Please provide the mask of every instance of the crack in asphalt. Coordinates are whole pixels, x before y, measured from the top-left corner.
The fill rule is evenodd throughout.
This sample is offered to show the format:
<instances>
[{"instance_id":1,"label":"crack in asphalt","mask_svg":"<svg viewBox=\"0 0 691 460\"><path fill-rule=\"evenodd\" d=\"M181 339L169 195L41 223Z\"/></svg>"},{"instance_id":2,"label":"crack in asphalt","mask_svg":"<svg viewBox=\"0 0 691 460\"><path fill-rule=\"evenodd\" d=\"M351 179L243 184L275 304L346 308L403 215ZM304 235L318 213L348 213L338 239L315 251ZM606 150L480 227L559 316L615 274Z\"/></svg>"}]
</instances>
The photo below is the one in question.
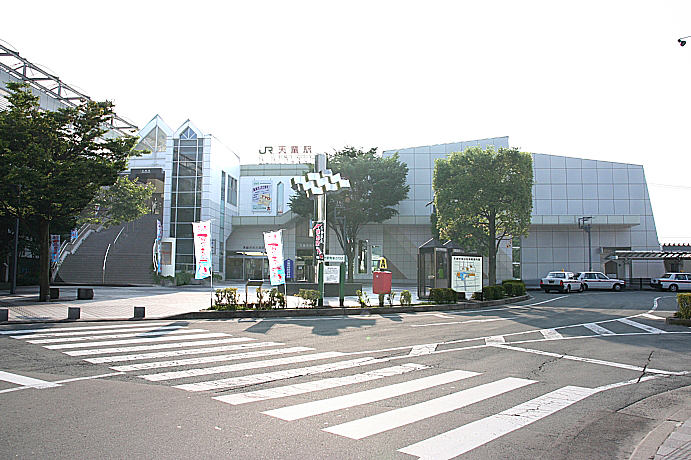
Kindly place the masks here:
<instances>
[{"instance_id":1,"label":"crack in asphalt","mask_svg":"<svg viewBox=\"0 0 691 460\"><path fill-rule=\"evenodd\" d=\"M638 378L637 383L640 383L640 381L645 375L647 371L646 370L651 361L652 356L655 350L651 350L651 351L644 366L643 367L640 375Z\"/></svg>"}]
</instances>

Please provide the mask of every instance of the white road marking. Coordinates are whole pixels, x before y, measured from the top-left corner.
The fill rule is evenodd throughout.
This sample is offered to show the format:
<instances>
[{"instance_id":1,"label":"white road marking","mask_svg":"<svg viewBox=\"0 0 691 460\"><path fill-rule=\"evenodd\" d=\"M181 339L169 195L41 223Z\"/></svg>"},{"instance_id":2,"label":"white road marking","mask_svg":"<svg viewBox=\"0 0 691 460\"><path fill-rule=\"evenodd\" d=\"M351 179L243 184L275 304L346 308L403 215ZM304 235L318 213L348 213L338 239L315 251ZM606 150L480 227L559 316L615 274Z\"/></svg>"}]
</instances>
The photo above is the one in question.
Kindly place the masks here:
<instances>
[{"instance_id":1,"label":"white road marking","mask_svg":"<svg viewBox=\"0 0 691 460\"><path fill-rule=\"evenodd\" d=\"M267 373L250 375L189 384L176 385L174 388L182 389L188 391L202 391L257 384L297 377L301 376L312 375L346 369L386 362L394 358L375 358L368 357L320 365Z\"/></svg>"},{"instance_id":2,"label":"white road marking","mask_svg":"<svg viewBox=\"0 0 691 460\"><path fill-rule=\"evenodd\" d=\"M253 358L303 352L304 351L313 351L315 348L301 347L291 347L289 348L281 348L277 349L253 351L240 353L192 358L169 361L158 361L110 367L112 370L124 372L183 366L196 365Z\"/></svg>"},{"instance_id":3,"label":"white road marking","mask_svg":"<svg viewBox=\"0 0 691 460\"><path fill-rule=\"evenodd\" d=\"M505 342L505 338L502 336L491 336L485 338L485 343L488 345L492 344L503 343Z\"/></svg>"},{"instance_id":4,"label":"white road marking","mask_svg":"<svg viewBox=\"0 0 691 460\"><path fill-rule=\"evenodd\" d=\"M98 349L66 351L62 353L72 356L89 356L105 354L122 353L126 353L175 348L181 348L208 345L213 345L251 341L257 340L256 339L243 337L239 338L234 337L232 338L226 338L215 340L201 340L193 342L183 342L167 343L152 345L143 345L128 347L119 347Z\"/></svg>"},{"instance_id":5,"label":"white road marking","mask_svg":"<svg viewBox=\"0 0 691 460\"><path fill-rule=\"evenodd\" d=\"M651 314L647 313L642 314L637 316L643 317L648 319L657 320L665 320L666 318Z\"/></svg>"},{"instance_id":6,"label":"white road marking","mask_svg":"<svg viewBox=\"0 0 691 460\"><path fill-rule=\"evenodd\" d=\"M480 319L460 321L454 321L439 323L417 324L410 325L413 327L422 327L439 326L443 326L457 324L476 323L480 323L500 321L505 321L513 318L489 318L487 319Z\"/></svg>"},{"instance_id":7,"label":"white road marking","mask_svg":"<svg viewBox=\"0 0 691 460\"><path fill-rule=\"evenodd\" d=\"M505 349L530 353L541 355L555 357L575 361L608 366L618 368L636 371L637 372L644 372L667 375L685 375L685 372L681 372L667 371L650 368L645 368L626 364L594 359L575 356L565 355L538 350L530 349L503 344L492 344L492 346Z\"/></svg>"},{"instance_id":8,"label":"white road marking","mask_svg":"<svg viewBox=\"0 0 691 460\"><path fill-rule=\"evenodd\" d=\"M82 377L67 379L54 382L56 383L60 383L60 384L73 382L77 381L86 380L97 379L107 377L121 375L125 375L125 373L123 372L113 372L115 373L110 373L91 376L86 377Z\"/></svg>"},{"instance_id":9,"label":"white road marking","mask_svg":"<svg viewBox=\"0 0 691 460\"><path fill-rule=\"evenodd\" d=\"M573 386L567 386L519 405L495 415L478 420L455 429L398 450L401 452L427 460L446 460L461 455L511 432L530 424L567 407L597 392L597 390Z\"/></svg>"},{"instance_id":10,"label":"white road marking","mask_svg":"<svg viewBox=\"0 0 691 460\"><path fill-rule=\"evenodd\" d=\"M93 358L85 358L84 361L96 364L120 362L171 357L232 351L243 350L266 347L284 345L284 343L276 342L254 342L245 344L220 346L216 347L200 348L144 353L129 355L109 356ZM192 345L195 343L185 343L185 345Z\"/></svg>"},{"instance_id":11,"label":"white road marking","mask_svg":"<svg viewBox=\"0 0 691 460\"><path fill-rule=\"evenodd\" d=\"M585 323L587 324L583 324L583 326L590 330L599 335L612 335L616 334L614 332L603 327L598 324L594 323Z\"/></svg>"},{"instance_id":12,"label":"white road marking","mask_svg":"<svg viewBox=\"0 0 691 460\"><path fill-rule=\"evenodd\" d=\"M431 376L347 395L295 405L263 412L263 413L283 420L290 421L347 408L371 403L414 392L423 390L479 375L479 373L459 370L455 370L441 374Z\"/></svg>"},{"instance_id":13,"label":"white road marking","mask_svg":"<svg viewBox=\"0 0 691 460\"><path fill-rule=\"evenodd\" d=\"M22 329L4 330L0 331L0 335L30 334L37 333L52 332L71 331L92 330L96 329L97 330L114 329L132 327L132 328L141 327L142 323L135 323L137 324L123 325L122 324L116 325L83 326L77 327L67 327L55 328L47 327L36 329ZM159 322L145 323L149 326L160 326L171 325L170 321L166 322Z\"/></svg>"},{"instance_id":14,"label":"white road marking","mask_svg":"<svg viewBox=\"0 0 691 460\"><path fill-rule=\"evenodd\" d=\"M135 337L157 337L169 335L188 334L206 332L204 329L187 329L183 330L177 329L176 330L162 331L158 332L158 331L135 333L118 334L94 336L89 336L67 337L33 340L27 340L26 343L37 344L61 343L74 342L93 341L107 339L117 339Z\"/></svg>"},{"instance_id":15,"label":"white road marking","mask_svg":"<svg viewBox=\"0 0 691 460\"><path fill-rule=\"evenodd\" d=\"M417 404L393 410L323 429L324 431L353 439L360 439L445 413L453 411L536 382L536 381L510 377L501 380L481 385Z\"/></svg>"},{"instance_id":16,"label":"white road marking","mask_svg":"<svg viewBox=\"0 0 691 460\"><path fill-rule=\"evenodd\" d=\"M27 387L36 388L46 388L57 387L61 385L55 383L24 376L3 371L0 371L0 380L11 383Z\"/></svg>"},{"instance_id":17,"label":"white road marking","mask_svg":"<svg viewBox=\"0 0 691 460\"><path fill-rule=\"evenodd\" d=\"M438 344L425 344L423 345L416 345L412 347L410 352L408 356L417 356L430 354L435 351Z\"/></svg>"},{"instance_id":18,"label":"white road marking","mask_svg":"<svg viewBox=\"0 0 691 460\"><path fill-rule=\"evenodd\" d=\"M428 366L410 363L371 371L344 377L337 377L324 379L300 384L288 385L282 387L228 395L212 398L220 401L234 405L249 403L264 400L273 399L302 394L327 389L333 388L380 379L391 376L399 375L416 370L427 369Z\"/></svg>"},{"instance_id":19,"label":"white road marking","mask_svg":"<svg viewBox=\"0 0 691 460\"><path fill-rule=\"evenodd\" d=\"M20 339L36 339L52 337L61 337L78 336L102 334L124 333L141 332L152 332L174 330L186 328L188 327L184 325L170 325L172 326L151 327L127 328L104 330L83 330L67 332L57 332L41 333L13 336L11 338Z\"/></svg>"},{"instance_id":20,"label":"white road marking","mask_svg":"<svg viewBox=\"0 0 691 460\"><path fill-rule=\"evenodd\" d=\"M154 342L180 340L194 340L202 338L211 338L228 337L228 334L222 333L206 333L202 334L197 334L186 336L169 336L145 338L141 338L122 340L118 340L98 342L78 343L73 343L54 345L44 345L44 348L51 349L83 348L115 345L119 345Z\"/></svg>"},{"instance_id":21,"label":"white road marking","mask_svg":"<svg viewBox=\"0 0 691 460\"><path fill-rule=\"evenodd\" d=\"M563 339L563 336L558 332L554 329L543 329L539 331L543 336L545 339L552 340Z\"/></svg>"},{"instance_id":22,"label":"white road marking","mask_svg":"<svg viewBox=\"0 0 691 460\"><path fill-rule=\"evenodd\" d=\"M324 352L314 354L269 360L204 368L193 369L182 371L178 371L141 375L138 377L151 381L159 381L224 373L242 370L248 370L303 362L344 356L347 354L340 352Z\"/></svg>"},{"instance_id":23,"label":"white road marking","mask_svg":"<svg viewBox=\"0 0 691 460\"><path fill-rule=\"evenodd\" d=\"M630 320L626 318L619 318L618 321L625 324L641 329L654 334L665 334L666 331L650 326Z\"/></svg>"},{"instance_id":24,"label":"white road marking","mask_svg":"<svg viewBox=\"0 0 691 460\"><path fill-rule=\"evenodd\" d=\"M68 383L76 381L85 380L95 379L113 376L118 375L122 375L125 373L118 372L114 373L111 373L92 376L75 378L61 380L52 382L47 382L55 385L36 387L38 386L23 386L0 390L0 394L5 393L21 390L34 388L39 389L52 388L62 386L61 384Z\"/></svg>"}]
</instances>

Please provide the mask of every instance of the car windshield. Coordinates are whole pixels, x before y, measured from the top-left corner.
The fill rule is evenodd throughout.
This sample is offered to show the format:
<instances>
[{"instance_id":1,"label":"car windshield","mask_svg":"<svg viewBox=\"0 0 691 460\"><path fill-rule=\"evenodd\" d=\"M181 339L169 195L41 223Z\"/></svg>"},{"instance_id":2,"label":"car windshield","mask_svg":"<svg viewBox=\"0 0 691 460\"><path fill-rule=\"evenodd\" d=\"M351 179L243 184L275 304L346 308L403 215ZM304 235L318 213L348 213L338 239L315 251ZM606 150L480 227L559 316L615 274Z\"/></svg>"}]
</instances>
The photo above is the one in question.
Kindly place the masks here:
<instances>
[{"instance_id":1,"label":"car windshield","mask_svg":"<svg viewBox=\"0 0 691 460\"><path fill-rule=\"evenodd\" d=\"M561 272L553 272L548 275L548 277L557 278L566 278L565 273Z\"/></svg>"},{"instance_id":2,"label":"car windshield","mask_svg":"<svg viewBox=\"0 0 691 460\"><path fill-rule=\"evenodd\" d=\"M665 274L660 278L671 278L671 274L669 273L667 273Z\"/></svg>"}]
</instances>

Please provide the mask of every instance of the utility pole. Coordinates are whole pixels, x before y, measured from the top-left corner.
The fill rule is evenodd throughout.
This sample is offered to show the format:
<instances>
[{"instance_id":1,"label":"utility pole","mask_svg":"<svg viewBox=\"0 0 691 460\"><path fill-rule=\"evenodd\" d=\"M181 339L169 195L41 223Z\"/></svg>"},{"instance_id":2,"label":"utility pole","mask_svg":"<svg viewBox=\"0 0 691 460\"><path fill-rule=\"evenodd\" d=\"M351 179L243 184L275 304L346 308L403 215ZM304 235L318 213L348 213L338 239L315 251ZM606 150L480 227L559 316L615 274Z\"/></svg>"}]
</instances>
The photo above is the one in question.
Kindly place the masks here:
<instances>
[{"instance_id":1,"label":"utility pole","mask_svg":"<svg viewBox=\"0 0 691 460\"><path fill-rule=\"evenodd\" d=\"M591 236L591 228L592 216L588 217L582 217L578 219L579 224L579 228L584 230L588 236L588 253L589 267L589 271L593 271L592 264L592 259Z\"/></svg>"}]
</instances>

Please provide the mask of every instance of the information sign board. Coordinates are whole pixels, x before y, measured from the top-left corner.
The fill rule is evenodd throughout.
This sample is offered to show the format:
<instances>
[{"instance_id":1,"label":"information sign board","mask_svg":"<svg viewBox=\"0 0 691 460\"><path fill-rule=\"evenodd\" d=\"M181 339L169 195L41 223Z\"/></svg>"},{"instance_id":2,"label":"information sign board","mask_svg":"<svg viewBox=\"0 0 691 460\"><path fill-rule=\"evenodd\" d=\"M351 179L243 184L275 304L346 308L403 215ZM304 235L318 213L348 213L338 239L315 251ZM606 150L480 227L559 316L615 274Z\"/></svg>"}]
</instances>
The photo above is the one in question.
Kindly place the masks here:
<instances>
[{"instance_id":1,"label":"information sign board","mask_svg":"<svg viewBox=\"0 0 691 460\"><path fill-rule=\"evenodd\" d=\"M482 257L478 256L452 256L451 288L460 293L464 293L466 299L471 298L473 293L482 291Z\"/></svg>"}]
</instances>

